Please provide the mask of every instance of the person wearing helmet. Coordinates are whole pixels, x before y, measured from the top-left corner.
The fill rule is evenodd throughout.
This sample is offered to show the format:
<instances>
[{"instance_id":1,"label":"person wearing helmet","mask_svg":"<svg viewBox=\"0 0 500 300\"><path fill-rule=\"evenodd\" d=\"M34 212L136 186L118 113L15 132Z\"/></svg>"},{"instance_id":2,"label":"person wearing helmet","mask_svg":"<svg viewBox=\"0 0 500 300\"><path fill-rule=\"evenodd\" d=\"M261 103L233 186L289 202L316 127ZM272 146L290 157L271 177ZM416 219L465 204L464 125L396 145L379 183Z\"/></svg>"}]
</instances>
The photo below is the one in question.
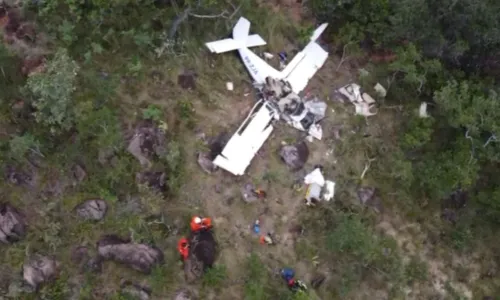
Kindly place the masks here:
<instances>
[{"instance_id":1,"label":"person wearing helmet","mask_svg":"<svg viewBox=\"0 0 500 300\"><path fill-rule=\"evenodd\" d=\"M191 229L192 232L196 232L203 229L209 229L212 227L212 223L210 218L203 218L198 216L194 216L191 221L190 225Z\"/></svg>"},{"instance_id":2,"label":"person wearing helmet","mask_svg":"<svg viewBox=\"0 0 500 300\"><path fill-rule=\"evenodd\" d=\"M178 245L177 247L183 261L184 261L188 258L189 254L189 245L188 240L184 237L179 240Z\"/></svg>"}]
</instances>

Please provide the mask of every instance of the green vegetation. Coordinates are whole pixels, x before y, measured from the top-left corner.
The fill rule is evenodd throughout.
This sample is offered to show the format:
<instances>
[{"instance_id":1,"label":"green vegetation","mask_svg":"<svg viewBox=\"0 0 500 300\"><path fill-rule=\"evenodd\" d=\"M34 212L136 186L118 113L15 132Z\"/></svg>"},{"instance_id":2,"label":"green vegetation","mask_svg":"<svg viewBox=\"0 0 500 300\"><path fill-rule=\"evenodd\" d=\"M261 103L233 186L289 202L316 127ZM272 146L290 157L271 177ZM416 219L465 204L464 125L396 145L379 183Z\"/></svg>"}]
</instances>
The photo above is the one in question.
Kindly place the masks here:
<instances>
[{"instance_id":1,"label":"green vegetation","mask_svg":"<svg viewBox=\"0 0 500 300\"><path fill-rule=\"evenodd\" d=\"M0 8L0 166L5 178L0 184L1 199L24 213L28 227L25 238L0 247L0 295L20 299L133 299L119 287L123 280L141 281L152 289L152 299L169 299L185 282L175 243L187 229L186 221L192 214L204 212L215 219L218 238L229 236L222 250L224 254L194 287L207 299L217 294L222 299L361 299L378 294L383 299L408 299L408 289L416 299L431 299L445 293L451 299L497 295L500 285L494 278L498 261L500 209L500 85L499 1L457 0L309 0L306 7L277 5L274 1L231 1L98 0L82 1L55 0L49 1L11 1L22 5L10 8L8 18ZM239 15L252 21L251 31L261 34L269 44L260 50L274 53L306 44L316 22L330 22L324 37L332 58L317 75L322 87L311 91L324 98L346 81L357 81L372 95L375 82L387 87L387 97L377 97L378 115L367 118L354 117L348 107L329 102L335 112L325 120L325 139L310 148L312 155L306 169L319 162L337 183L335 201L310 209L295 209L295 201L301 202L302 192L289 191L296 178L274 155L282 140L291 143L303 139L290 129L276 130L259 159L252 167L248 178L265 188L269 199L250 205L231 205L239 196L242 181L230 180L220 173L209 177L196 166L196 153L207 148L200 137L200 130L208 138L222 131L232 132L241 121L244 108L252 104L251 88L244 68L233 55L208 55L202 43L227 36ZM84 246L93 257L99 236L112 233L161 248L166 262L144 276L117 264L105 262L101 273L91 273L72 256L76 246ZM53 256L62 263L57 278L34 294L19 287L21 267L29 256L37 253ZM258 216L271 219L277 234L285 237L293 221L302 224L304 233L270 247L262 246L242 230ZM318 273L326 273L326 283L305 293L292 294L275 271L285 265L297 267L297 277L311 279ZM104 199L109 206L104 219L94 222L76 217L74 207L86 199ZM157 132L142 161L128 149L132 138L144 128ZM360 186L374 186L384 209L377 212L360 204L356 192ZM178 75L192 73L196 88L184 89L178 83ZM342 122L341 140L332 139L329 130ZM429 117L419 117L418 108L426 101ZM431 280L442 280L443 290L437 292ZM235 91L225 91L226 81L234 82ZM166 176L138 182L152 173ZM302 11L300 18L290 18Z\"/></svg>"}]
</instances>

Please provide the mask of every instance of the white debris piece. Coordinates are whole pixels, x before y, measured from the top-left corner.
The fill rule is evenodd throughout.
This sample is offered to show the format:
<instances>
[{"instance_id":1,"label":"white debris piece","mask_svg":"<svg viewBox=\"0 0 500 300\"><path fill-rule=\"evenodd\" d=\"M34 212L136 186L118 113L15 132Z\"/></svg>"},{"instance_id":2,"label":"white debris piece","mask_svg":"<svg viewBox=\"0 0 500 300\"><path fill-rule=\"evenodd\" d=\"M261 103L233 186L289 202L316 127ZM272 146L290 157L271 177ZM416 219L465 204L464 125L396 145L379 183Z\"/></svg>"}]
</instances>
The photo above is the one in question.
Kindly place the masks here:
<instances>
[{"instance_id":1,"label":"white debris piece","mask_svg":"<svg viewBox=\"0 0 500 300\"><path fill-rule=\"evenodd\" d=\"M304 103L305 108L310 112L315 115L315 121L317 122L324 118L326 114L327 106L328 105L324 102L319 100L320 99L315 98L314 100L311 100Z\"/></svg>"},{"instance_id":2,"label":"white debris piece","mask_svg":"<svg viewBox=\"0 0 500 300\"><path fill-rule=\"evenodd\" d=\"M322 131L322 127L318 124L314 124L309 128L308 133L309 135L321 141L323 132Z\"/></svg>"},{"instance_id":3,"label":"white debris piece","mask_svg":"<svg viewBox=\"0 0 500 300\"><path fill-rule=\"evenodd\" d=\"M419 109L419 117L424 118L430 117L429 116L427 112L427 102L422 102Z\"/></svg>"},{"instance_id":4,"label":"white debris piece","mask_svg":"<svg viewBox=\"0 0 500 300\"><path fill-rule=\"evenodd\" d=\"M329 201L334 197L335 189L335 182L328 180L326 180L325 183L325 191L323 196L324 200Z\"/></svg>"},{"instance_id":5,"label":"white debris piece","mask_svg":"<svg viewBox=\"0 0 500 300\"><path fill-rule=\"evenodd\" d=\"M374 87L374 89L380 97L385 98L387 94L387 90L379 83L377 83Z\"/></svg>"},{"instance_id":6,"label":"white debris piece","mask_svg":"<svg viewBox=\"0 0 500 300\"><path fill-rule=\"evenodd\" d=\"M234 84L231 82L227 82L226 85L227 90L232 91L233 91L234 87Z\"/></svg>"},{"instance_id":7,"label":"white debris piece","mask_svg":"<svg viewBox=\"0 0 500 300\"><path fill-rule=\"evenodd\" d=\"M263 55L265 59L271 59L275 56L274 55L268 52L264 52Z\"/></svg>"},{"instance_id":8,"label":"white debris piece","mask_svg":"<svg viewBox=\"0 0 500 300\"><path fill-rule=\"evenodd\" d=\"M350 101L355 107L355 112L357 115L370 116L375 115L376 113L370 111L375 105L375 100L371 96L366 93L363 93L361 88L358 84L352 83L338 89L338 92Z\"/></svg>"},{"instance_id":9,"label":"white debris piece","mask_svg":"<svg viewBox=\"0 0 500 300\"><path fill-rule=\"evenodd\" d=\"M309 185L310 184L317 184L322 187L324 186L325 182L325 180L321 171L320 168L315 168L311 173L307 174L304 178L304 183Z\"/></svg>"}]
</instances>

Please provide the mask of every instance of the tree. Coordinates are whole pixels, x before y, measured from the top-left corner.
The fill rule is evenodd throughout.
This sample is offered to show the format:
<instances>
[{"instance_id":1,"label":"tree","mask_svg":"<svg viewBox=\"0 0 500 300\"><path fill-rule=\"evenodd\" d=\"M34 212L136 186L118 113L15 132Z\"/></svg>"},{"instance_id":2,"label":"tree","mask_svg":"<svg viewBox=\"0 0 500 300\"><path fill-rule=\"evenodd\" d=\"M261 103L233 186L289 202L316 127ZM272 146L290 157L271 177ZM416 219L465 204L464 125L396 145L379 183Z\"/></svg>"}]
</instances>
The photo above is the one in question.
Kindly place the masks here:
<instances>
[{"instance_id":1,"label":"tree","mask_svg":"<svg viewBox=\"0 0 500 300\"><path fill-rule=\"evenodd\" d=\"M59 49L51 60L47 64L45 72L36 74L28 78L26 88L32 99L32 104L37 110L34 114L37 122L51 127L52 132L58 129L67 130L73 126L75 116L73 108L74 104L72 97L73 93L76 89L76 81L79 68L78 64L72 60L65 49Z\"/></svg>"},{"instance_id":2,"label":"tree","mask_svg":"<svg viewBox=\"0 0 500 300\"><path fill-rule=\"evenodd\" d=\"M40 151L40 144L31 134L27 133L21 136L15 135L9 142L10 156L18 161L22 161L28 151L30 151L38 155L43 156L43 155Z\"/></svg>"}]
</instances>

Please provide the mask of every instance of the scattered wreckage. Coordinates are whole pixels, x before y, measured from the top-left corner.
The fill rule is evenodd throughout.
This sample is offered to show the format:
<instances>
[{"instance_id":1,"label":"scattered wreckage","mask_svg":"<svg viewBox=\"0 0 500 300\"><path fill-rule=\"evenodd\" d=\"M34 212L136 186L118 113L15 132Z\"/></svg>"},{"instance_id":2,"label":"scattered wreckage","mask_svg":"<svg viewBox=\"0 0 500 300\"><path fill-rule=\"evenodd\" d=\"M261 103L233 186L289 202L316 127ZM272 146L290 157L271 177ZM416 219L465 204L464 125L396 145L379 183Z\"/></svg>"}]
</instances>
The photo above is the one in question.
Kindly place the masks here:
<instances>
[{"instance_id":1,"label":"scattered wreckage","mask_svg":"<svg viewBox=\"0 0 500 300\"><path fill-rule=\"evenodd\" d=\"M280 71L276 70L248 48L267 44L258 34L249 35L250 23L247 19L241 17L233 29L232 38L206 43L207 48L214 53L220 53L237 50L241 57L244 64L254 81L255 86L260 90L262 96L221 152L213 161L214 165L222 168L237 176L243 175L253 158L272 132L274 128L272 124L274 120L282 119L288 124L318 139L322 139L322 130L318 123L325 115L327 103L316 100L304 101L299 95L317 71L326 61L328 54L316 41L326 28L328 23L321 24L313 33L307 46L293 58L288 65Z\"/></svg>"}]
</instances>

